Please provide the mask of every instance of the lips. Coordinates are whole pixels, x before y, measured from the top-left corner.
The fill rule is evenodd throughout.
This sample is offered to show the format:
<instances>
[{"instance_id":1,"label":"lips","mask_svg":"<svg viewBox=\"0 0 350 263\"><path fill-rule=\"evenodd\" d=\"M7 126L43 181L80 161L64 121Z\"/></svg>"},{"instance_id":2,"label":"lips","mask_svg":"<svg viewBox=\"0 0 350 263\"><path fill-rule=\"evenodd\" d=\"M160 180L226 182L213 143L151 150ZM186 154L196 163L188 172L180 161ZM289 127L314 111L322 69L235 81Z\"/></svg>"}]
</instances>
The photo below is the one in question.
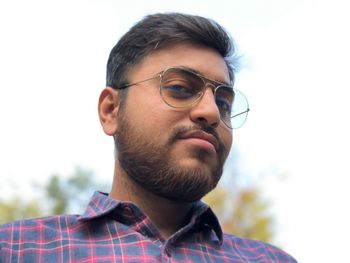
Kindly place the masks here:
<instances>
[{"instance_id":1,"label":"lips","mask_svg":"<svg viewBox=\"0 0 350 263\"><path fill-rule=\"evenodd\" d=\"M198 131L192 131L184 133L181 137L180 135L180 139L199 139L208 142L213 145L216 151L218 151L218 142L216 138L212 135L200 130L196 130Z\"/></svg>"}]
</instances>

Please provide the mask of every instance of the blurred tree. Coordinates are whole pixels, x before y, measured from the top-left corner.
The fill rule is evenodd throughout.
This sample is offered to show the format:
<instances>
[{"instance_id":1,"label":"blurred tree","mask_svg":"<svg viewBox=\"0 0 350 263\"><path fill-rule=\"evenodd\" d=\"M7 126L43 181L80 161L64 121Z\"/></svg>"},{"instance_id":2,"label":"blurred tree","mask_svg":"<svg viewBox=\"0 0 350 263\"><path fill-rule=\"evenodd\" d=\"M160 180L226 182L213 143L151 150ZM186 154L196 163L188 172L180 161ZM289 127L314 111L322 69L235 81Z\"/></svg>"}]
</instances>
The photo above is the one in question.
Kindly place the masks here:
<instances>
[{"instance_id":1,"label":"blurred tree","mask_svg":"<svg viewBox=\"0 0 350 263\"><path fill-rule=\"evenodd\" d=\"M217 215L222 225L224 231L239 236L271 242L273 237L273 219L269 212L270 204L264 197L260 188L255 184L256 180L251 180L251 174L244 171L243 162L237 148L233 147L226 163L226 169L230 173L223 177L220 183L214 190L204 197L204 201L210 205Z\"/></svg>"},{"instance_id":2,"label":"blurred tree","mask_svg":"<svg viewBox=\"0 0 350 263\"><path fill-rule=\"evenodd\" d=\"M252 187L246 189L242 189L236 192L233 197L228 191L228 190L222 187L217 187L216 189L207 195L204 199L213 209L218 216L223 228L226 232L234 234L238 236L261 240L268 242L271 241L273 235L272 230L272 225L273 221L271 216L268 214L269 202L264 201L258 188Z\"/></svg>"},{"instance_id":3,"label":"blurred tree","mask_svg":"<svg viewBox=\"0 0 350 263\"><path fill-rule=\"evenodd\" d=\"M67 178L62 177L58 175L53 175L50 179L47 185L45 186L46 194L49 199L49 201L52 205L52 209L49 214L62 214L72 212L76 213L78 212L84 212L82 211L86 206L88 201L93 192L97 189L103 190L107 189L106 185L97 183L96 178L92 171L78 167L72 172L74 173Z\"/></svg>"},{"instance_id":4,"label":"blurred tree","mask_svg":"<svg viewBox=\"0 0 350 263\"><path fill-rule=\"evenodd\" d=\"M60 214L65 212L67 208L69 198L69 190L63 185L62 181L58 175L53 175L46 186L46 192L47 196L52 203L53 203L52 210L53 214Z\"/></svg>"},{"instance_id":5,"label":"blurred tree","mask_svg":"<svg viewBox=\"0 0 350 263\"><path fill-rule=\"evenodd\" d=\"M19 196L8 201L0 201L0 224L3 224L17 219L26 218L37 217L43 214L36 200L32 200L29 202L24 202L21 198L20 200Z\"/></svg>"},{"instance_id":6,"label":"blurred tree","mask_svg":"<svg viewBox=\"0 0 350 263\"><path fill-rule=\"evenodd\" d=\"M39 201L35 199L28 201L23 201L20 197L16 196L9 200L3 201L0 200L0 224L2 224L19 219L37 217L49 215L69 213L74 211L74 213L83 212L92 193L97 189L104 191L107 189L106 185L97 183L96 178L92 171L78 167L77 167L71 175L67 177L65 177L55 174L51 176L47 184L43 186L36 186L43 197Z\"/></svg>"}]
</instances>

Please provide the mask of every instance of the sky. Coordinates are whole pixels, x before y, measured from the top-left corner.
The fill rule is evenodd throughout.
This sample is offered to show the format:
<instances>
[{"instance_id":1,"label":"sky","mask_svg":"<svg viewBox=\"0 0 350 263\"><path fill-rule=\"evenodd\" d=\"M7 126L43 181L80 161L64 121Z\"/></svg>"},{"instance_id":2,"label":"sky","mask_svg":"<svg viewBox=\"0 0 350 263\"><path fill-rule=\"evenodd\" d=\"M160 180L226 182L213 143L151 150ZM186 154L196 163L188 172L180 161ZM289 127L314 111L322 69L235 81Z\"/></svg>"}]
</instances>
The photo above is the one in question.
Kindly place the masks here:
<instances>
[{"instance_id":1,"label":"sky","mask_svg":"<svg viewBox=\"0 0 350 263\"><path fill-rule=\"evenodd\" d=\"M157 12L176 11L200 15L212 18L224 26L234 38L242 61L241 69L237 76L236 87L248 97L251 111L244 127L233 132L234 149L238 151L248 180L259 185L271 200L276 220L276 242L301 262L343 262L347 255L350 215L348 202L350 198L350 174L349 161L350 138L349 105L350 74L349 70L350 52L350 40L348 27L350 20L346 1L272 0L190 1L146 1L134 1L90 0L0 1L0 177L4 187L0 186L0 198L5 198L13 194L27 194L31 181L43 182L53 173L67 175L78 165L92 169L101 180L111 180L113 172L113 141L102 132L97 115L97 103L98 97L105 84L105 66L110 49L131 26L145 15ZM228 161L228 169L235 160L231 155ZM9 189L9 183L17 187Z\"/></svg>"}]
</instances>

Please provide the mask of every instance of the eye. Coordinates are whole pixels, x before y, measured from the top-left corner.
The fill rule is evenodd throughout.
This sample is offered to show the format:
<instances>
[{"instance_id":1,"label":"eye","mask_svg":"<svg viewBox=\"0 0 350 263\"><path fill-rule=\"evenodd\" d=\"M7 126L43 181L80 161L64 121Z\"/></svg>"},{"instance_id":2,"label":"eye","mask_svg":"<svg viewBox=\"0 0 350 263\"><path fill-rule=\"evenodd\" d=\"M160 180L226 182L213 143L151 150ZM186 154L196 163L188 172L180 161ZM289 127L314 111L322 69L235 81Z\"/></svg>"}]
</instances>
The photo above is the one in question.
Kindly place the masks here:
<instances>
[{"instance_id":1,"label":"eye","mask_svg":"<svg viewBox=\"0 0 350 263\"><path fill-rule=\"evenodd\" d=\"M166 95L167 96L177 99L189 99L193 97L196 93L194 89L193 89L188 85L184 83L171 83L167 84L162 87L163 91Z\"/></svg>"},{"instance_id":2,"label":"eye","mask_svg":"<svg viewBox=\"0 0 350 263\"><path fill-rule=\"evenodd\" d=\"M232 88L225 86L220 86L216 91L215 96L215 100L220 112L222 116L230 118L233 105L234 95Z\"/></svg>"},{"instance_id":3,"label":"eye","mask_svg":"<svg viewBox=\"0 0 350 263\"><path fill-rule=\"evenodd\" d=\"M161 81L161 86L163 97L167 100L171 100L170 104L175 103L175 104L180 103L189 103L193 100L197 99L201 95L202 89L204 84L201 78L189 71L179 68L171 68L165 72Z\"/></svg>"},{"instance_id":4,"label":"eye","mask_svg":"<svg viewBox=\"0 0 350 263\"><path fill-rule=\"evenodd\" d=\"M231 103L227 100L226 99L221 97L217 97L216 99L216 103L220 111L226 112L230 112L231 110Z\"/></svg>"}]
</instances>

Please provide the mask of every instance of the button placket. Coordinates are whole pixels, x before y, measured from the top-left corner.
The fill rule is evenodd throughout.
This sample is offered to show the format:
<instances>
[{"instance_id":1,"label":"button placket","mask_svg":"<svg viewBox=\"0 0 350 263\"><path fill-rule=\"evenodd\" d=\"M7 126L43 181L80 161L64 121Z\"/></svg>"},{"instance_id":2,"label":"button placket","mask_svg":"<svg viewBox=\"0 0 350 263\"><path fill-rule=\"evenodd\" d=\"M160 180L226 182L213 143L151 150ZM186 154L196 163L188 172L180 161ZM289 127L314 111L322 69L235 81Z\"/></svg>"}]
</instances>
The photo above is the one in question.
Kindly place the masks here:
<instances>
[{"instance_id":1,"label":"button placket","mask_svg":"<svg viewBox=\"0 0 350 263\"><path fill-rule=\"evenodd\" d=\"M165 249L165 253L166 253L168 257L171 257L171 250L168 245Z\"/></svg>"}]
</instances>

